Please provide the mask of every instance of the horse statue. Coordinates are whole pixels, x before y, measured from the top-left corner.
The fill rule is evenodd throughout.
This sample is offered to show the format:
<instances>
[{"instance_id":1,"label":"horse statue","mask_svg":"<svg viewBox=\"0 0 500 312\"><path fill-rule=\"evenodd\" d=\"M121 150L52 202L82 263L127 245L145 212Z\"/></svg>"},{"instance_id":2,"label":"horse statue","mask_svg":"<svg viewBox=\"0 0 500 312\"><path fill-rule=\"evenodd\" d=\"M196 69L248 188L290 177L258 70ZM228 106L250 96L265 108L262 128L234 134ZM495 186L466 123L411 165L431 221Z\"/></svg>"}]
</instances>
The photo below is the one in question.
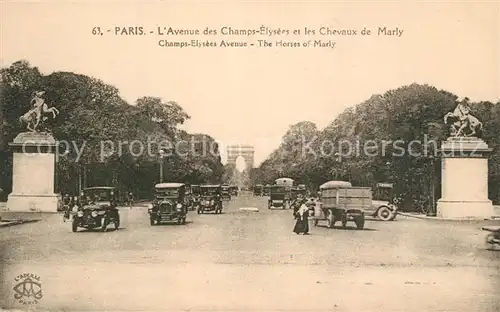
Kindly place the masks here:
<instances>
[{"instance_id":1,"label":"horse statue","mask_svg":"<svg viewBox=\"0 0 500 312\"><path fill-rule=\"evenodd\" d=\"M45 92L41 91L39 92L34 92L32 99L30 103L33 107L27 112L19 118L20 124L26 124L27 128L30 132L38 132L38 128L40 124L40 121L44 121L48 118L42 115L52 113L52 118L54 118L59 114L59 110L53 106L49 108L42 97Z\"/></svg>"},{"instance_id":2,"label":"horse statue","mask_svg":"<svg viewBox=\"0 0 500 312\"><path fill-rule=\"evenodd\" d=\"M482 133L483 125L476 117L470 114L470 108L468 102L469 98L465 98L463 101L459 101L456 107L453 112L448 112L444 117L444 123L447 124L449 118L453 118L454 120L451 124L450 129L451 135L455 137L480 137Z\"/></svg>"}]
</instances>

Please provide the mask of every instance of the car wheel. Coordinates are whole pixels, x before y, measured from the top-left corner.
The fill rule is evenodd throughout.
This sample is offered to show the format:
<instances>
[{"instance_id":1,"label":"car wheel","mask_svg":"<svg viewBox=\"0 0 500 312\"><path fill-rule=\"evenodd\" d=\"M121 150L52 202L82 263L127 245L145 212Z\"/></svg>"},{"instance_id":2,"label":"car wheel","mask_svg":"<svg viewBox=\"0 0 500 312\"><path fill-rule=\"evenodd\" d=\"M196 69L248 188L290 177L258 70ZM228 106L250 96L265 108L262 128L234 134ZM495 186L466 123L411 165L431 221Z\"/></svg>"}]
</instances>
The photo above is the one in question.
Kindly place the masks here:
<instances>
[{"instance_id":1,"label":"car wheel","mask_svg":"<svg viewBox=\"0 0 500 312\"><path fill-rule=\"evenodd\" d=\"M185 224L186 222L186 217L183 217L182 220L182 224Z\"/></svg>"},{"instance_id":2,"label":"car wheel","mask_svg":"<svg viewBox=\"0 0 500 312\"><path fill-rule=\"evenodd\" d=\"M101 231L104 232L106 231L107 227L109 222L107 218L103 218L102 222Z\"/></svg>"},{"instance_id":3,"label":"car wheel","mask_svg":"<svg viewBox=\"0 0 500 312\"><path fill-rule=\"evenodd\" d=\"M78 223L76 219L74 219L72 223L72 232L77 232L78 228Z\"/></svg>"},{"instance_id":4,"label":"car wheel","mask_svg":"<svg viewBox=\"0 0 500 312\"><path fill-rule=\"evenodd\" d=\"M385 221L391 221L389 220L393 217L393 213L389 207L383 206L377 210L377 216L380 220Z\"/></svg>"},{"instance_id":5,"label":"car wheel","mask_svg":"<svg viewBox=\"0 0 500 312\"><path fill-rule=\"evenodd\" d=\"M155 219L152 217L150 217L150 225L153 225L151 226L155 225Z\"/></svg>"},{"instance_id":6,"label":"car wheel","mask_svg":"<svg viewBox=\"0 0 500 312\"><path fill-rule=\"evenodd\" d=\"M178 225L181 225L182 223L182 217L178 217L177 222Z\"/></svg>"}]
</instances>

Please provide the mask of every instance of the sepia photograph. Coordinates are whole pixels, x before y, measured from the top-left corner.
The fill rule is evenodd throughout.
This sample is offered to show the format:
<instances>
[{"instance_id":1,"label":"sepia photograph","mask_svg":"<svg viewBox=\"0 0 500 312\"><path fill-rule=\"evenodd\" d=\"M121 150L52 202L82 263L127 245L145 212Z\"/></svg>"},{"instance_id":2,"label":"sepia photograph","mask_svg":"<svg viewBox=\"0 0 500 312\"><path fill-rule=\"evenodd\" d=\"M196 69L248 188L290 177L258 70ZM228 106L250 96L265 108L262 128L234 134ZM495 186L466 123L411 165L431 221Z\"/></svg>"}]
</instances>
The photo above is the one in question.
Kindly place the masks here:
<instances>
[{"instance_id":1,"label":"sepia photograph","mask_svg":"<svg viewBox=\"0 0 500 312\"><path fill-rule=\"evenodd\" d=\"M0 311L67 311L382 312L500 312L500 2L496 1L138 1L5 0L0 2Z\"/></svg>"}]
</instances>

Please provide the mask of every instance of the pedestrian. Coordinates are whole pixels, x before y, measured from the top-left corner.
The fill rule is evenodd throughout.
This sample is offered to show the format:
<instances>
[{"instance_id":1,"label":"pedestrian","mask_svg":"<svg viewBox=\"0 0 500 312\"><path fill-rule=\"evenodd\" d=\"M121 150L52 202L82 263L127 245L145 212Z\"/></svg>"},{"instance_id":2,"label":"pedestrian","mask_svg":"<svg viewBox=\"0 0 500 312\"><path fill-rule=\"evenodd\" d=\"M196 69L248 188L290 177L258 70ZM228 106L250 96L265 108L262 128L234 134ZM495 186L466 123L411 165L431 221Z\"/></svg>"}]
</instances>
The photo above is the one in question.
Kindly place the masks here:
<instances>
[{"instance_id":1,"label":"pedestrian","mask_svg":"<svg viewBox=\"0 0 500 312\"><path fill-rule=\"evenodd\" d=\"M310 202L306 203L303 203L298 210L296 214L296 218L297 220L295 226L293 230L297 235L301 233L305 235L309 235L309 229L308 218Z\"/></svg>"}]
</instances>

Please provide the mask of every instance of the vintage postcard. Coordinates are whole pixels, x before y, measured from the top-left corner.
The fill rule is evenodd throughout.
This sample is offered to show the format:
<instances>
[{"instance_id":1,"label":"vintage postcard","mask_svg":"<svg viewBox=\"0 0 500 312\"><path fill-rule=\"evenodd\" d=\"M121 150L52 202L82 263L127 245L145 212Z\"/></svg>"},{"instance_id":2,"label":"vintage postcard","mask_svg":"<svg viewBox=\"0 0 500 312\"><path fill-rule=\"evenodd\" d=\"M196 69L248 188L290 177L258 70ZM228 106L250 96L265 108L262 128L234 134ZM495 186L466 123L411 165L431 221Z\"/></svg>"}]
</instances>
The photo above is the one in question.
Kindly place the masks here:
<instances>
[{"instance_id":1,"label":"vintage postcard","mask_svg":"<svg viewBox=\"0 0 500 312\"><path fill-rule=\"evenodd\" d=\"M500 1L8 1L0 2L0 310L5 311L350 311L354 312L399 311L500 311Z\"/></svg>"}]
</instances>

